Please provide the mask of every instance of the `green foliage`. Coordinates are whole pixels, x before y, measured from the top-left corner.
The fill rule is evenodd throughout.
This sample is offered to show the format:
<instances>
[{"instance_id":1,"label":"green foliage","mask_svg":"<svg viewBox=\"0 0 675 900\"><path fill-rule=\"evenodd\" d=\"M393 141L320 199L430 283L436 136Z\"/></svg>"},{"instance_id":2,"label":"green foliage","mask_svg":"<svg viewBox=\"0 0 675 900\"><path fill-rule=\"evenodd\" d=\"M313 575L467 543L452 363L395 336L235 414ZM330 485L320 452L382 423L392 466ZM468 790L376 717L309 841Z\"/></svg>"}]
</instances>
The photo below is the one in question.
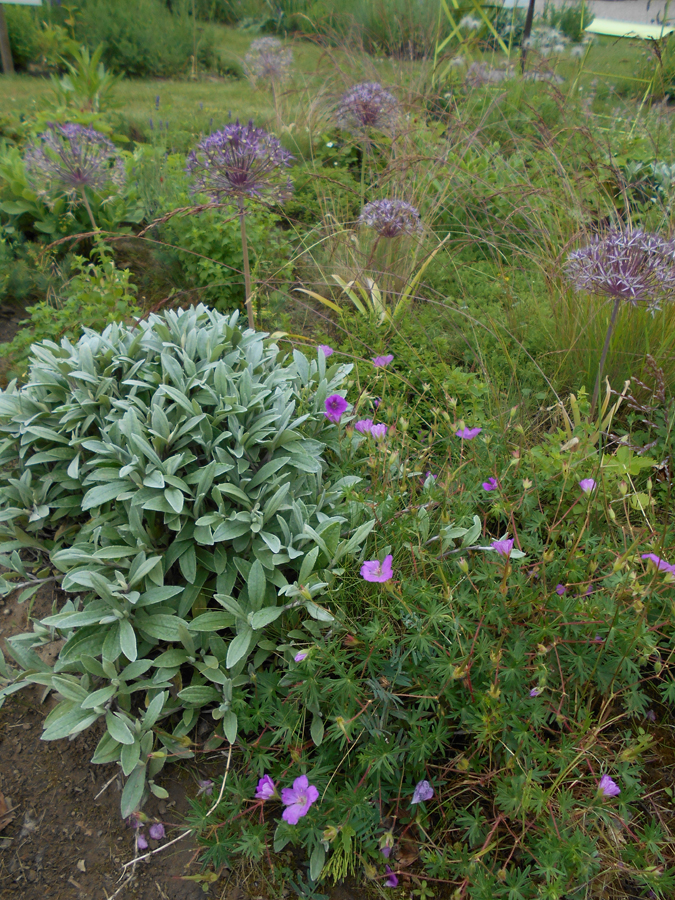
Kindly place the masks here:
<instances>
[{"instance_id":1,"label":"green foliage","mask_svg":"<svg viewBox=\"0 0 675 900\"><path fill-rule=\"evenodd\" d=\"M101 60L105 45L100 44L91 55L85 46L72 49L73 62L66 61L67 73L59 78L53 75L51 79L59 106L68 107L71 103L82 110L98 112L109 102L109 94L124 75L114 76L107 72Z\"/></svg>"},{"instance_id":2,"label":"green foliage","mask_svg":"<svg viewBox=\"0 0 675 900\"><path fill-rule=\"evenodd\" d=\"M323 454L337 431L324 415L325 397L339 389L351 367L309 360L297 350L290 361L268 337L238 328L236 313L228 318L202 307L151 317L132 328L112 324L101 334L87 330L77 344L36 343L28 380L21 390L12 385L0 396L3 524L2 562L20 581L27 574L16 550L40 547L63 577L62 588L78 596L28 634L11 641L10 653L24 670L24 683L41 683L63 697L45 721L44 740L54 740L78 733L104 717L107 728L92 761L119 761L128 780L121 799L124 817L141 804L146 784L159 795L153 780L167 755L191 756L186 739L204 711L216 722L214 742L236 742L241 692L284 669L299 635L320 641L334 616L318 604L374 526L365 510L345 505L344 493L358 478L324 478ZM54 668L44 665L31 647L58 634L66 639Z\"/></svg>"},{"instance_id":3,"label":"green foliage","mask_svg":"<svg viewBox=\"0 0 675 900\"><path fill-rule=\"evenodd\" d=\"M548 2L542 13L542 21L547 25L560 31L572 42L579 43L584 36L584 30L596 17L583 0L570 4L563 3L560 7Z\"/></svg>"},{"instance_id":4,"label":"green foliage","mask_svg":"<svg viewBox=\"0 0 675 900\"><path fill-rule=\"evenodd\" d=\"M20 70L28 68L30 64L38 60L40 53L40 34L35 10L28 8L9 4L4 11L12 54L15 67Z\"/></svg>"}]
</instances>

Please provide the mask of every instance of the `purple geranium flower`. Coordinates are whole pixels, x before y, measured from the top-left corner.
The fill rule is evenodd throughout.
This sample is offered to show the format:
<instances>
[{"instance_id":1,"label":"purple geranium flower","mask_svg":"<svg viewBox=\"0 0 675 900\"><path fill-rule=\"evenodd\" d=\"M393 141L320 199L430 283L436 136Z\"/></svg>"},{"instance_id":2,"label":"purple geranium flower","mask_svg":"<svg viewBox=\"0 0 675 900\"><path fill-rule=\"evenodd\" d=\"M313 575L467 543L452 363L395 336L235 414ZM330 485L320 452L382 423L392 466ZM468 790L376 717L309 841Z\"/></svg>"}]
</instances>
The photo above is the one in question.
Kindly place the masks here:
<instances>
[{"instance_id":1,"label":"purple geranium flower","mask_svg":"<svg viewBox=\"0 0 675 900\"><path fill-rule=\"evenodd\" d=\"M563 596L566 592L566 586L562 584L558 584L556 587L556 592L559 596Z\"/></svg>"},{"instance_id":2,"label":"purple geranium flower","mask_svg":"<svg viewBox=\"0 0 675 900\"><path fill-rule=\"evenodd\" d=\"M371 201L364 207L359 218L359 222L375 230L380 237L392 238L404 234L412 234L422 230L422 224L420 218L419 211L409 203L399 200L385 200Z\"/></svg>"},{"instance_id":3,"label":"purple geranium flower","mask_svg":"<svg viewBox=\"0 0 675 900\"><path fill-rule=\"evenodd\" d=\"M372 419L364 419L356 422L354 426L355 430L362 434L369 434L373 425Z\"/></svg>"},{"instance_id":4,"label":"purple geranium flower","mask_svg":"<svg viewBox=\"0 0 675 900\"><path fill-rule=\"evenodd\" d=\"M139 832L137 836L137 846L139 850L144 850L148 848L148 844L147 840L145 836L142 832Z\"/></svg>"},{"instance_id":5,"label":"purple geranium flower","mask_svg":"<svg viewBox=\"0 0 675 900\"><path fill-rule=\"evenodd\" d=\"M322 350L325 358L329 357L335 352L333 348L328 345L318 344L318 349Z\"/></svg>"},{"instance_id":6,"label":"purple geranium flower","mask_svg":"<svg viewBox=\"0 0 675 900\"><path fill-rule=\"evenodd\" d=\"M388 429L386 424L381 423L372 425L370 430L370 434L377 440L381 440L385 437Z\"/></svg>"},{"instance_id":7,"label":"purple geranium flower","mask_svg":"<svg viewBox=\"0 0 675 900\"><path fill-rule=\"evenodd\" d=\"M309 651L299 651L294 657L294 662L299 663L305 660L309 654Z\"/></svg>"},{"instance_id":8,"label":"purple geranium flower","mask_svg":"<svg viewBox=\"0 0 675 900\"><path fill-rule=\"evenodd\" d=\"M343 397L337 394L333 394L325 400L325 415L332 423L338 423L342 415L347 409L349 404L347 402Z\"/></svg>"},{"instance_id":9,"label":"purple geranium flower","mask_svg":"<svg viewBox=\"0 0 675 900\"><path fill-rule=\"evenodd\" d=\"M655 566L658 571L665 571L675 575L675 565L669 563L655 554L652 553L642 554L642 558L651 561Z\"/></svg>"},{"instance_id":10,"label":"purple geranium flower","mask_svg":"<svg viewBox=\"0 0 675 900\"><path fill-rule=\"evenodd\" d=\"M588 479L583 479L579 482L579 486L584 493L590 494L597 486L595 480L591 478L586 478Z\"/></svg>"},{"instance_id":11,"label":"purple geranium flower","mask_svg":"<svg viewBox=\"0 0 675 900\"><path fill-rule=\"evenodd\" d=\"M393 555L387 555L382 563L377 560L367 561L363 563L360 573L362 578L367 581L372 582L384 583L393 577L393 566L392 568Z\"/></svg>"},{"instance_id":12,"label":"purple geranium flower","mask_svg":"<svg viewBox=\"0 0 675 900\"><path fill-rule=\"evenodd\" d=\"M318 799L319 795L318 789L314 786L309 784L306 774L295 779L292 788L283 788L281 795L282 802L286 807L282 815L283 819L290 824L297 824L300 818L304 817L307 813L311 805Z\"/></svg>"},{"instance_id":13,"label":"purple geranium flower","mask_svg":"<svg viewBox=\"0 0 675 900\"><path fill-rule=\"evenodd\" d=\"M491 548L504 557L508 557L513 549L514 539L501 539L503 540L492 541Z\"/></svg>"},{"instance_id":14,"label":"purple geranium flower","mask_svg":"<svg viewBox=\"0 0 675 900\"><path fill-rule=\"evenodd\" d=\"M613 781L611 777L606 774L602 776L598 786L598 791L606 797L610 798L619 795L621 791L617 784Z\"/></svg>"},{"instance_id":15,"label":"purple geranium flower","mask_svg":"<svg viewBox=\"0 0 675 900\"><path fill-rule=\"evenodd\" d=\"M434 795L434 791L428 780L421 780L416 786L411 801L411 805L414 805L432 799Z\"/></svg>"},{"instance_id":16,"label":"purple geranium flower","mask_svg":"<svg viewBox=\"0 0 675 900\"><path fill-rule=\"evenodd\" d=\"M165 830L163 824L159 823L153 823L149 828L149 836L154 840L161 840L165 838Z\"/></svg>"},{"instance_id":17,"label":"purple geranium flower","mask_svg":"<svg viewBox=\"0 0 675 900\"><path fill-rule=\"evenodd\" d=\"M201 142L187 157L186 172L194 178L194 191L207 193L216 200L228 197L265 196L273 200L282 200L292 191L290 180L281 178L281 170L291 165L292 155L281 146L278 138L253 125L252 121L244 126L237 121L212 134Z\"/></svg>"},{"instance_id":18,"label":"purple geranium flower","mask_svg":"<svg viewBox=\"0 0 675 900\"><path fill-rule=\"evenodd\" d=\"M471 440L477 436L482 430L481 426L472 428L465 427L457 430L454 434L464 440Z\"/></svg>"},{"instance_id":19,"label":"purple geranium flower","mask_svg":"<svg viewBox=\"0 0 675 900\"><path fill-rule=\"evenodd\" d=\"M203 795L209 797L213 794L213 781L209 779L205 779L198 782L198 787L197 796Z\"/></svg>"},{"instance_id":20,"label":"purple geranium flower","mask_svg":"<svg viewBox=\"0 0 675 900\"><path fill-rule=\"evenodd\" d=\"M492 491L498 488L498 483L496 477L490 477L486 482L482 483L482 488L486 491Z\"/></svg>"},{"instance_id":21,"label":"purple geranium flower","mask_svg":"<svg viewBox=\"0 0 675 900\"><path fill-rule=\"evenodd\" d=\"M257 786L255 795L256 799L268 800L276 796L276 787L274 782L269 775L265 775L260 778Z\"/></svg>"},{"instance_id":22,"label":"purple geranium flower","mask_svg":"<svg viewBox=\"0 0 675 900\"><path fill-rule=\"evenodd\" d=\"M384 882L386 886L391 887L396 887L399 881L397 876L390 867L389 865L385 865L385 870L387 874L387 877Z\"/></svg>"},{"instance_id":23,"label":"purple geranium flower","mask_svg":"<svg viewBox=\"0 0 675 900\"><path fill-rule=\"evenodd\" d=\"M386 367L392 362L394 358L393 354L383 355L377 356L372 359L372 362L375 367Z\"/></svg>"},{"instance_id":24,"label":"purple geranium flower","mask_svg":"<svg viewBox=\"0 0 675 900\"><path fill-rule=\"evenodd\" d=\"M540 688L536 687L530 690L529 695L532 699L538 696L542 692Z\"/></svg>"}]
</instances>

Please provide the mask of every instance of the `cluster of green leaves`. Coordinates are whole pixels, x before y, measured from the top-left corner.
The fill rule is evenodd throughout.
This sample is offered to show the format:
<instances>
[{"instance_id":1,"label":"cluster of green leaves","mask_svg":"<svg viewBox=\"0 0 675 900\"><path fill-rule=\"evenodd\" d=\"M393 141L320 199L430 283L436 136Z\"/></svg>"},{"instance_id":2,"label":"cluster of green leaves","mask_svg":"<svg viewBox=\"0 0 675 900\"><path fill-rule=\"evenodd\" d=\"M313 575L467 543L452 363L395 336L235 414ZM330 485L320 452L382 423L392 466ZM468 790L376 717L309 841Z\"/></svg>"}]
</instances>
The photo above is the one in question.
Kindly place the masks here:
<instances>
[{"instance_id":1,"label":"cluster of green leaves","mask_svg":"<svg viewBox=\"0 0 675 900\"><path fill-rule=\"evenodd\" d=\"M340 574L346 558L357 553L374 523L362 508L345 506L344 494L357 477L324 479L323 453L336 431L324 414L325 397L339 390L350 366L326 364L322 354L312 362L297 350L290 361L266 335L239 329L236 313L226 317L201 306L161 317L155 315L131 328L112 324L101 335L88 330L77 344L48 342L35 345L28 381L21 389L12 384L0 397L2 562L21 581L27 573L18 555L28 547L47 554L65 590L77 595L30 633L9 641L9 650L23 670L21 684L44 683L63 697L45 721L45 740L73 736L103 717L108 727L94 755L94 763L119 761L128 779L122 797L122 815L129 815L142 801L147 782L157 796L163 792L153 781L167 754L191 755L189 735L206 711L217 724L211 742L236 741L238 730L237 700L245 686L284 666L298 637L319 639L334 617L316 602ZM59 635L66 639L53 669L45 665L32 647Z\"/></svg>"},{"instance_id":2,"label":"cluster of green leaves","mask_svg":"<svg viewBox=\"0 0 675 900\"><path fill-rule=\"evenodd\" d=\"M313 881L340 880L355 872L383 882L385 861L401 875L416 859L428 878L453 886L474 900L562 900L583 885L605 884L612 872L660 898L670 897L675 884L669 851L671 817L658 810L645 780L644 755L659 732L649 723L665 714L675 695L673 608L675 580L641 559L642 552L664 552L633 524L633 509L620 485L653 465L653 459L601 449L583 418L572 429L572 449L567 429L554 429L542 444L529 450L516 419L499 424L477 416L471 403L457 402L455 423L431 423L423 438L397 428L393 400L383 400L376 415L391 426L385 443L345 431L341 468L372 473L352 498L372 510L378 523L367 556L394 555L394 580L386 584L368 584L347 570L331 598L333 628L312 642L306 658L257 679L234 704L240 725L237 749L216 814L206 815L211 802L195 801L191 824L200 830L207 860L218 866L242 856L255 860L274 849L284 861L288 843L302 848ZM302 772L319 788L319 799L295 827L283 822L278 802L254 800L257 779L268 773L281 788ZM483 434L463 446L454 433L460 418L485 425ZM517 542L508 561L491 549L491 541L509 531ZM429 780L436 796L418 807L410 804L416 782ZM601 775L609 774L622 790L612 801L597 791ZM599 486L586 496L577 482L594 475ZM435 474L424 476L429 450L436 453ZM492 474L499 486L489 493L480 486ZM387 861L380 850L393 844Z\"/></svg>"}]
</instances>

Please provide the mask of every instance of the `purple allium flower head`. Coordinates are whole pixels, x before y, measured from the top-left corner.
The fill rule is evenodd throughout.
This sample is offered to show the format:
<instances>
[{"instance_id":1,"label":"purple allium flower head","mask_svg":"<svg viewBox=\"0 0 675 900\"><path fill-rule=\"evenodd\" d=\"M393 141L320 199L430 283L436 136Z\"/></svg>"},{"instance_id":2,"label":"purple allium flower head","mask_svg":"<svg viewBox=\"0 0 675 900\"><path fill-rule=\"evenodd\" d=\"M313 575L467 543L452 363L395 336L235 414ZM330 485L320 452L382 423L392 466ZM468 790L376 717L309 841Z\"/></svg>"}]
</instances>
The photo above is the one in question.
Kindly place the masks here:
<instances>
[{"instance_id":1,"label":"purple allium flower head","mask_svg":"<svg viewBox=\"0 0 675 900\"><path fill-rule=\"evenodd\" d=\"M621 791L617 784L613 781L611 777L605 774L601 778L598 787L598 791L606 797L610 798L619 795Z\"/></svg>"},{"instance_id":2,"label":"purple allium flower head","mask_svg":"<svg viewBox=\"0 0 675 900\"><path fill-rule=\"evenodd\" d=\"M559 596L563 596L566 592L566 586L560 583L556 587L556 592Z\"/></svg>"},{"instance_id":3,"label":"purple allium flower head","mask_svg":"<svg viewBox=\"0 0 675 900\"><path fill-rule=\"evenodd\" d=\"M464 427L465 428L458 429L455 433L456 436L462 439L467 440L471 440L477 436L482 430L481 426L472 428Z\"/></svg>"},{"instance_id":4,"label":"purple allium flower head","mask_svg":"<svg viewBox=\"0 0 675 900\"><path fill-rule=\"evenodd\" d=\"M299 663L305 660L309 654L309 651L299 651L294 657L294 662Z\"/></svg>"},{"instance_id":5,"label":"purple allium flower head","mask_svg":"<svg viewBox=\"0 0 675 900\"><path fill-rule=\"evenodd\" d=\"M375 356L372 360L373 365L377 368L389 366L388 365L392 362L394 358L393 354Z\"/></svg>"},{"instance_id":6,"label":"purple allium flower head","mask_svg":"<svg viewBox=\"0 0 675 900\"><path fill-rule=\"evenodd\" d=\"M364 562L360 571L361 577L365 580L371 582L383 583L389 580L393 577L393 555L387 555L382 563L377 560L373 560Z\"/></svg>"},{"instance_id":7,"label":"purple allium flower head","mask_svg":"<svg viewBox=\"0 0 675 900\"><path fill-rule=\"evenodd\" d=\"M149 828L149 836L154 840L162 840L166 837L165 829L162 823L153 823Z\"/></svg>"},{"instance_id":8,"label":"purple allium flower head","mask_svg":"<svg viewBox=\"0 0 675 900\"><path fill-rule=\"evenodd\" d=\"M362 83L356 85L343 95L339 104L336 115L337 121L341 128L355 132L362 132L370 128L387 129L392 125L396 117L398 109L398 104L394 96L378 83Z\"/></svg>"},{"instance_id":9,"label":"purple allium flower head","mask_svg":"<svg viewBox=\"0 0 675 900\"><path fill-rule=\"evenodd\" d=\"M509 556L513 548L514 543L514 539L505 539L501 540L492 541L491 548L499 554L505 557Z\"/></svg>"},{"instance_id":10,"label":"purple allium flower head","mask_svg":"<svg viewBox=\"0 0 675 900\"><path fill-rule=\"evenodd\" d=\"M338 423L342 415L347 409L349 404L347 402L343 397L337 394L329 396L325 401L325 415L332 423Z\"/></svg>"},{"instance_id":11,"label":"purple allium flower head","mask_svg":"<svg viewBox=\"0 0 675 900\"><path fill-rule=\"evenodd\" d=\"M294 779L293 788L283 788L281 795L282 802L286 807L282 815L283 819L290 824L297 824L300 818L304 817L307 813L310 807L319 798L319 790L314 786L309 784L306 774Z\"/></svg>"},{"instance_id":12,"label":"purple allium flower head","mask_svg":"<svg viewBox=\"0 0 675 900\"><path fill-rule=\"evenodd\" d=\"M213 781L209 779L203 779L198 782L198 787L197 796L203 795L207 797L212 796L213 790Z\"/></svg>"},{"instance_id":13,"label":"purple allium flower head","mask_svg":"<svg viewBox=\"0 0 675 900\"><path fill-rule=\"evenodd\" d=\"M434 790L427 780L421 780L416 786L411 801L411 805L415 805L433 798L434 794Z\"/></svg>"},{"instance_id":14,"label":"purple allium flower head","mask_svg":"<svg viewBox=\"0 0 675 900\"><path fill-rule=\"evenodd\" d=\"M256 799L268 800L275 796L276 796L276 788L273 781L269 775L265 775L260 778L257 786L255 795Z\"/></svg>"},{"instance_id":15,"label":"purple allium flower head","mask_svg":"<svg viewBox=\"0 0 675 900\"><path fill-rule=\"evenodd\" d=\"M540 688L536 687L530 690L529 695L532 699L540 695L542 691Z\"/></svg>"},{"instance_id":16,"label":"purple allium flower head","mask_svg":"<svg viewBox=\"0 0 675 900\"><path fill-rule=\"evenodd\" d=\"M142 832L139 832L137 836L137 846L139 850L144 850L148 848L148 844L147 840L145 836Z\"/></svg>"},{"instance_id":17,"label":"purple allium flower head","mask_svg":"<svg viewBox=\"0 0 675 900\"><path fill-rule=\"evenodd\" d=\"M418 210L406 201L385 199L368 203L363 209L359 218L359 223L375 230L382 237L393 238L403 234L411 234L423 230Z\"/></svg>"},{"instance_id":18,"label":"purple allium flower head","mask_svg":"<svg viewBox=\"0 0 675 900\"><path fill-rule=\"evenodd\" d=\"M323 353L326 359L332 355L335 352L333 348L328 345L319 344L318 347Z\"/></svg>"},{"instance_id":19,"label":"purple allium flower head","mask_svg":"<svg viewBox=\"0 0 675 900\"><path fill-rule=\"evenodd\" d=\"M253 82L264 81L272 84L283 81L288 77L293 58L292 50L285 48L279 39L272 37L265 37L254 40L251 44L249 51L244 58L244 67L247 75Z\"/></svg>"},{"instance_id":20,"label":"purple allium flower head","mask_svg":"<svg viewBox=\"0 0 675 900\"><path fill-rule=\"evenodd\" d=\"M671 564L666 561L655 554L651 553L643 554L641 558L651 561L658 571L665 571L675 575L675 564Z\"/></svg>"},{"instance_id":21,"label":"purple allium flower head","mask_svg":"<svg viewBox=\"0 0 675 900\"><path fill-rule=\"evenodd\" d=\"M88 188L98 193L112 192L123 185L125 178L124 164L112 142L104 135L94 129L71 123L60 125L50 123L38 139L28 146L25 155L26 168L29 175L45 179L70 191L81 191Z\"/></svg>"},{"instance_id":22,"label":"purple allium flower head","mask_svg":"<svg viewBox=\"0 0 675 900\"><path fill-rule=\"evenodd\" d=\"M397 876L393 871L389 865L385 865L385 870L387 874L387 877L384 882L386 886L394 888L398 886L399 880Z\"/></svg>"},{"instance_id":23,"label":"purple allium flower head","mask_svg":"<svg viewBox=\"0 0 675 900\"><path fill-rule=\"evenodd\" d=\"M238 120L206 138L187 156L186 172L194 178L194 192L205 192L217 201L225 197L239 197L252 196L282 201L291 191L292 186L288 178L284 183L280 169L290 166L293 157L281 145L278 138L254 126L252 121L243 126Z\"/></svg>"},{"instance_id":24,"label":"purple allium flower head","mask_svg":"<svg viewBox=\"0 0 675 900\"><path fill-rule=\"evenodd\" d=\"M369 434L373 425L372 419L366 419L362 420L358 420L354 426L355 430L362 434Z\"/></svg>"},{"instance_id":25,"label":"purple allium flower head","mask_svg":"<svg viewBox=\"0 0 675 900\"><path fill-rule=\"evenodd\" d=\"M486 482L482 483L482 487L484 490L489 492L498 489L498 483L496 477L490 477Z\"/></svg>"},{"instance_id":26,"label":"purple allium flower head","mask_svg":"<svg viewBox=\"0 0 675 900\"><path fill-rule=\"evenodd\" d=\"M382 440L386 435L388 429L386 424L382 423L372 425L370 430L370 434L377 440Z\"/></svg>"},{"instance_id":27,"label":"purple allium flower head","mask_svg":"<svg viewBox=\"0 0 675 900\"><path fill-rule=\"evenodd\" d=\"M590 478L585 478L587 479L583 479L579 482L579 486L583 492L589 494L595 489L597 485L594 479Z\"/></svg>"},{"instance_id":28,"label":"purple allium flower head","mask_svg":"<svg viewBox=\"0 0 675 900\"><path fill-rule=\"evenodd\" d=\"M664 299L671 299L675 290L675 243L641 230L622 230L612 229L604 238L596 237L587 247L571 252L566 265L567 276L576 290L605 295L614 300L623 299L634 305L644 303L653 309L658 309L659 302Z\"/></svg>"}]
</instances>

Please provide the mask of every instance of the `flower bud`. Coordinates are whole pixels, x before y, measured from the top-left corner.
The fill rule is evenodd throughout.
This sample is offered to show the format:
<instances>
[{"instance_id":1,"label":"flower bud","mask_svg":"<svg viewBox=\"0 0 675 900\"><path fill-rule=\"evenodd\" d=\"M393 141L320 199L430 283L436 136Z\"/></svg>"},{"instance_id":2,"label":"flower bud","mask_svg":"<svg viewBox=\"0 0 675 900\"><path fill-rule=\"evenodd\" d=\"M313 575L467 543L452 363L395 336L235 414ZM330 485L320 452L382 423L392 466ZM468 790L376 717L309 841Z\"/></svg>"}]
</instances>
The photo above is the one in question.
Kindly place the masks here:
<instances>
[{"instance_id":1,"label":"flower bud","mask_svg":"<svg viewBox=\"0 0 675 900\"><path fill-rule=\"evenodd\" d=\"M457 562L459 568L464 574L468 574L469 570L469 566L467 560L464 558L460 558Z\"/></svg>"},{"instance_id":2,"label":"flower bud","mask_svg":"<svg viewBox=\"0 0 675 900\"><path fill-rule=\"evenodd\" d=\"M628 490L628 486L626 482L622 480L619 485L619 490L622 496L625 496Z\"/></svg>"},{"instance_id":3,"label":"flower bud","mask_svg":"<svg viewBox=\"0 0 675 900\"><path fill-rule=\"evenodd\" d=\"M324 831L322 836L322 840L330 843L335 840L339 833L338 829L334 826L330 825Z\"/></svg>"},{"instance_id":4,"label":"flower bud","mask_svg":"<svg viewBox=\"0 0 675 900\"><path fill-rule=\"evenodd\" d=\"M610 507L608 511L608 513L610 520L615 521L616 519L616 514L614 510Z\"/></svg>"}]
</instances>

